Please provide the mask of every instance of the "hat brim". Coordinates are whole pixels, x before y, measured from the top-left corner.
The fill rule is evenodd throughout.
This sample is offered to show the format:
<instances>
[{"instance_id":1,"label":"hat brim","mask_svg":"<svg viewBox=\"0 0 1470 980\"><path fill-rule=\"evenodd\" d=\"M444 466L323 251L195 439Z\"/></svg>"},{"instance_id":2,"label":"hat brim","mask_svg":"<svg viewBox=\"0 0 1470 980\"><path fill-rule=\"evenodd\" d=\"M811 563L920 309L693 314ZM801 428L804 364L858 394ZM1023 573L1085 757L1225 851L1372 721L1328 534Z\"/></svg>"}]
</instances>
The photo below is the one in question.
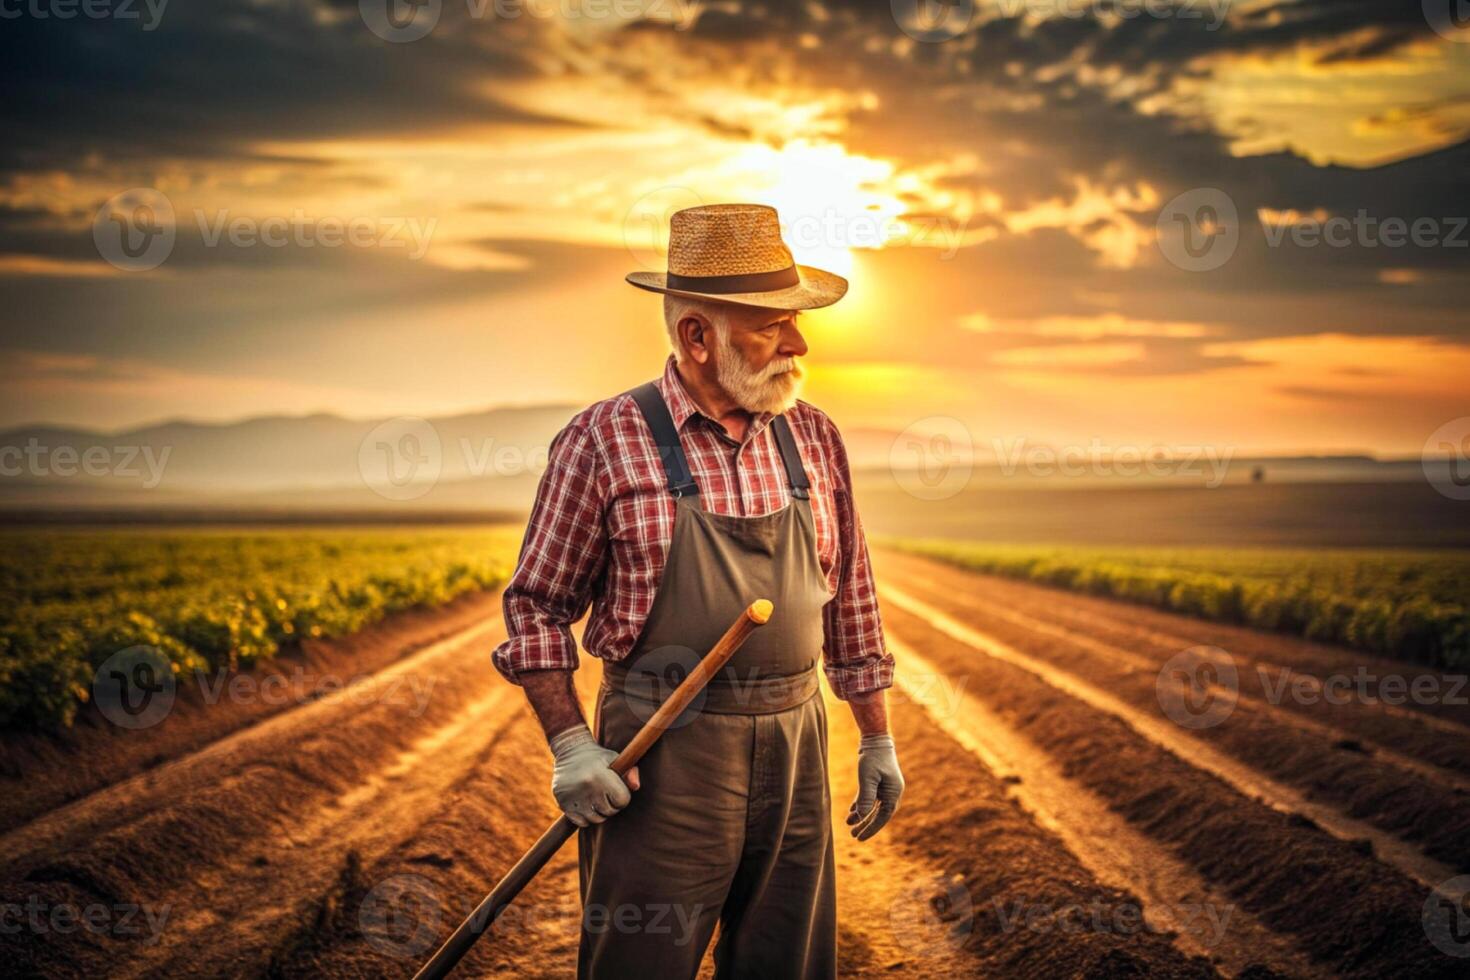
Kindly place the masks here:
<instances>
[{"instance_id":1,"label":"hat brim","mask_svg":"<svg viewBox=\"0 0 1470 980\"><path fill-rule=\"evenodd\" d=\"M786 310L800 310L820 308L834 304L843 297L848 288L848 281L841 276L813 267L797 265L800 282L796 285L774 291L747 293L704 293L667 287L667 273L655 272L634 272L626 275L626 281L639 288L659 293L753 307Z\"/></svg>"}]
</instances>

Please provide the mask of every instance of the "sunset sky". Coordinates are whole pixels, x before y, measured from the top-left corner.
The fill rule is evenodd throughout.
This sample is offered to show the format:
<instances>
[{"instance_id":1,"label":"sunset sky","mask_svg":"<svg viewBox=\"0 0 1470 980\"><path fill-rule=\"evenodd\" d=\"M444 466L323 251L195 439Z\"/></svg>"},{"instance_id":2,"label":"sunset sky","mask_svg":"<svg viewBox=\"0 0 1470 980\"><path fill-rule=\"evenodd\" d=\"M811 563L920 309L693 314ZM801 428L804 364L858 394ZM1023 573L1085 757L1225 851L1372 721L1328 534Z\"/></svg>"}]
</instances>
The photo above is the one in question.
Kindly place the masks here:
<instances>
[{"instance_id":1,"label":"sunset sky","mask_svg":"<svg viewBox=\"0 0 1470 980\"><path fill-rule=\"evenodd\" d=\"M955 416L976 433L1058 443L1229 445L1244 451L1355 450L1416 455L1435 428L1470 411L1470 27L1434 17L1435 0L1250 0L1174 3L1154 17L1130 3L1002 0L955 5L947 33L903 15L916 4L435 0L397 15L438 18L422 38L389 42L370 29L375 0L187 0L135 5L141 19L38 16L30 1L1 23L4 139L0 144L0 426L47 422L113 429L175 417L211 420L326 411L355 417L446 414L502 404L595 401L655 375L667 349L658 298L623 283L627 271L663 266L658 233L672 210L698 202L757 201L778 207L797 258L851 278L845 301L802 318L810 349L808 397L844 425L900 429L926 416ZM1215 268L1190 269L1165 211L1178 196L1214 187L1237 209L1234 251ZM118 268L98 246L116 209L137 213L130 189L152 189L171 208L172 248L153 270ZM1340 244L1294 240L1293 231L1356 216L1423 227L1422 241L1394 244L1355 231ZM230 232L294 225L277 245ZM359 245L327 245L332 224L358 227Z\"/></svg>"}]
</instances>

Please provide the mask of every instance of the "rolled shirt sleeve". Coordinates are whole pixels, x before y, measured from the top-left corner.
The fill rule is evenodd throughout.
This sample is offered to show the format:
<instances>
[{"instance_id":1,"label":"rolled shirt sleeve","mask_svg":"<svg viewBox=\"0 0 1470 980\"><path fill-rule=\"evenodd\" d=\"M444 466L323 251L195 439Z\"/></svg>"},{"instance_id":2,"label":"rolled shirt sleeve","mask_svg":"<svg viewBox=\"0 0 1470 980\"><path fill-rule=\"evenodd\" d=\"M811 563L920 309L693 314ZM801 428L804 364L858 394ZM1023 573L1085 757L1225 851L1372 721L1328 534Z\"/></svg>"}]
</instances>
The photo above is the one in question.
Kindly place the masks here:
<instances>
[{"instance_id":1,"label":"rolled shirt sleeve","mask_svg":"<svg viewBox=\"0 0 1470 980\"><path fill-rule=\"evenodd\" d=\"M827 418L828 439L834 485L833 495L840 555L836 596L824 607L824 670L835 695L842 699L892 687L894 659L885 644L869 551L853 497L850 467L843 441L834 424Z\"/></svg>"},{"instance_id":2,"label":"rolled shirt sleeve","mask_svg":"<svg viewBox=\"0 0 1470 980\"><path fill-rule=\"evenodd\" d=\"M592 432L575 420L559 432L549 447L548 465L540 480L516 569L503 594L504 617L509 638L492 652L492 661L498 672L515 684L521 671L578 668L578 649L570 627L585 612L593 598L593 589L607 561L607 545L603 523L604 502L600 457Z\"/></svg>"}]
</instances>

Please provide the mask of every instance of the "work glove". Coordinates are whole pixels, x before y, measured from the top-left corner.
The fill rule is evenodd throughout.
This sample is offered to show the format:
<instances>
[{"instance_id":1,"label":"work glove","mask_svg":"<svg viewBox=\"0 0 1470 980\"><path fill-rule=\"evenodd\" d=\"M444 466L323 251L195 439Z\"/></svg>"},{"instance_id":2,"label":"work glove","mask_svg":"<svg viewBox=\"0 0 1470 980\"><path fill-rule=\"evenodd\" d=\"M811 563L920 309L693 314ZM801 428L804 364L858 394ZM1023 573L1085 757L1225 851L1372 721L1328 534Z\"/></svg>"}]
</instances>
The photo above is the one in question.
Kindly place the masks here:
<instances>
[{"instance_id":1,"label":"work glove","mask_svg":"<svg viewBox=\"0 0 1470 980\"><path fill-rule=\"evenodd\" d=\"M629 770L627 783L609 767L619 753L598 745L586 723L557 734L549 744L555 757L552 791L558 806L577 827L600 823L627 805L631 799L631 790L638 787L637 767Z\"/></svg>"},{"instance_id":2,"label":"work glove","mask_svg":"<svg viewBox=\"0 0 1470 980\"><path fill-rule=\"evenodd\" d=\"M904 788L904 780L898 763L894 742L890 734L862 735L858 757L858 794L851 806L846 821L852 828L851 834L861 841L867 841L886 825L896 811Z\"/></svg>"}]
</instances>

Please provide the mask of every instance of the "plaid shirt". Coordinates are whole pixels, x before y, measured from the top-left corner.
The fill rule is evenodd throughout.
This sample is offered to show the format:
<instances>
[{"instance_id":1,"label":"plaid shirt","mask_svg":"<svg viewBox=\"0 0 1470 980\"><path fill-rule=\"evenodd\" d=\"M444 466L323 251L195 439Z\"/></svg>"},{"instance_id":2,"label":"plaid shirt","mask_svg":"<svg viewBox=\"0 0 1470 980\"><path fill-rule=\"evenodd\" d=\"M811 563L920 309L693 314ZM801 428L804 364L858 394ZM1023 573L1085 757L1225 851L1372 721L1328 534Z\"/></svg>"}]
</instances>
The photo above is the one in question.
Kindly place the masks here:
<instances>
[{"instance_id":1,"label":"plaid shirt","mask_svg":"<svg viewBox=\"0 0 1470 980\"><path fill-rule=\"evenodd\" d=\"M574 417L551 443L548 466L540 481L517 567L502 599L509 638L493 652L494 667L514 683L518 671L577 668L577 647L569 627L592 604L583 640L589 653L613 662L629 655L650 612L672 538L676 509L651 433L631 396L621 395L594 404ZM885 646L867 545L853 499L846 450L837 428L823 412L801 400L786 414L809 476L820 564L835 595L824 608L824 668L834 693L842 699L891 686L894 661ZM767 412L754 417L742 444L696 408L670 356L658 385L678 430L705 509L713 513L750 517L776 511L790 502L789 486Z\"/></svg>"}]
</instances>

